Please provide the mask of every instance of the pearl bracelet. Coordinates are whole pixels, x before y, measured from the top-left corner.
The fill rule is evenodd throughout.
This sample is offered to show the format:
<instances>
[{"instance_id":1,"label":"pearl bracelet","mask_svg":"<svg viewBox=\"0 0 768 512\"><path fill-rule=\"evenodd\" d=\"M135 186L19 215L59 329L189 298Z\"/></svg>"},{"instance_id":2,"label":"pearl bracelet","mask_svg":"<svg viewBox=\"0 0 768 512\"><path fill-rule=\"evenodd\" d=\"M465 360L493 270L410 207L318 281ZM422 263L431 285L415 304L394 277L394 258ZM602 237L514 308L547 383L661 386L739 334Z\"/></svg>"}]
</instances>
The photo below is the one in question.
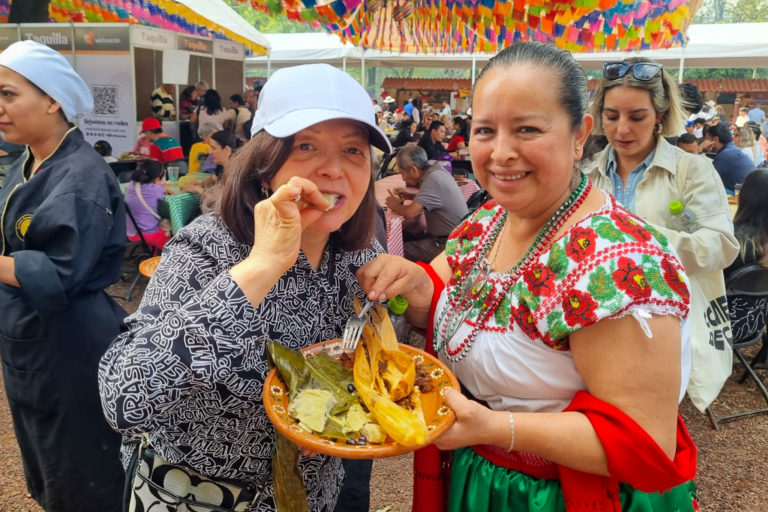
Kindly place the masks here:
<instances>
[{"instance_id":1,"label":"pearl bracelet","mask_svg":"<svg viewBox=\"0 0 768 512\"><path fill-rule=\"evenodd\" d=\"M515 438L515 434L514 417L512 412L508 411L510 430L510 441L508 451L512 452L514 448Z\"/></svg>"}]
</instances>

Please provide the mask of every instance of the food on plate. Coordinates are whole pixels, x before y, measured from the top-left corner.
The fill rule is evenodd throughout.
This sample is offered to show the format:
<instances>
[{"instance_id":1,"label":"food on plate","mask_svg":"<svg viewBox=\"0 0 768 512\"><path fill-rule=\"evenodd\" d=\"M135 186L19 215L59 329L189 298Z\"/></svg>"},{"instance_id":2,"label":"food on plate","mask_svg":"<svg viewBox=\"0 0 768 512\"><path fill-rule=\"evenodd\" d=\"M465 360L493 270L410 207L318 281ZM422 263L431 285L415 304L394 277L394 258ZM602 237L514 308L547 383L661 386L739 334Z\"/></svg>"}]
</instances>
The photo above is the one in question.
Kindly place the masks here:
<instances>
[{"instance_id":1,"label":"food on plate","mask_svg":"<svg viewBox=\"0 0 768 512\"><path fill-rule=\"evenodd\" d=\"M268 343L268 351L281 379L286 385L289 401L288 412L300 428L308 432L314 432L329 439L346 439L348 444L363 445L369 443L378 444L386 442L388 437L403 446L419 446L425 444L428 431L422 410L421 391L416 384L418 374L422 386L434 389L429 373L421 367L423 362L399 349L392 324L384 307L378 305L371 313L371 321L364 326L362 338L355 351L353 361L347 355L347 364L352 366L352 371L340 360L333 359L325 351L305 358L303 354L273 342Z\"/></svg>"}]
</instances>

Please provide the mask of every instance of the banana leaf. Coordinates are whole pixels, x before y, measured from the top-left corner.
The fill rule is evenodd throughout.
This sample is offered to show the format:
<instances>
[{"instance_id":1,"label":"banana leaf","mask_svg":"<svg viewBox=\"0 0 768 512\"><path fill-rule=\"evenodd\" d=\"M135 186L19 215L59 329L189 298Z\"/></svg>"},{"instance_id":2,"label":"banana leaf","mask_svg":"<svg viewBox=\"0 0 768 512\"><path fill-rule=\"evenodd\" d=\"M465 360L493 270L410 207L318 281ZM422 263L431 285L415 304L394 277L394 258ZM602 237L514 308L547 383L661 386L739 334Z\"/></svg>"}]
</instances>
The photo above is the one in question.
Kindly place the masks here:
<instances>
[{"instance_id":1,"label":"banana leaf","mask_svg":"<svg viewBox=\"0 0 768 512\"><path fill-rule=\"evenodd\" d=\"M307 512L308 506L306 492L298 467L298 447L277 432L276 437L276 451L272 459L272 466L274 486L274 497L276 508L279 512Z\"/></svg>"},{"instance_id":2,"label":"banana leaf","mask_svg":"<svg viewBox=\"0 0 768 512\"><path fill-rule=\"evenodd\" d=\"M307 382L302 383L302 387L309 386L327 390L331 392L336 404L331 407L330 414L336 415L346 411L357 399L349 390L354 381L353 375L351 371L325 353L325 351L305 360L305 364L308 372Z\"/></svg>"},{"instance_id":3,"label":"banana leaf","mask_svg":"<svg viewBox=\"0 0 768 512\"><path fill-rule=\"evenodd\" d=\"M302 384L306 379L305 357L299 351L288 348L281 344L274 342L267 342L267 348L271 363L277 368L278 375L289 391L289 399L293 400L300 390Z\"/></svg>"}]
</instances>

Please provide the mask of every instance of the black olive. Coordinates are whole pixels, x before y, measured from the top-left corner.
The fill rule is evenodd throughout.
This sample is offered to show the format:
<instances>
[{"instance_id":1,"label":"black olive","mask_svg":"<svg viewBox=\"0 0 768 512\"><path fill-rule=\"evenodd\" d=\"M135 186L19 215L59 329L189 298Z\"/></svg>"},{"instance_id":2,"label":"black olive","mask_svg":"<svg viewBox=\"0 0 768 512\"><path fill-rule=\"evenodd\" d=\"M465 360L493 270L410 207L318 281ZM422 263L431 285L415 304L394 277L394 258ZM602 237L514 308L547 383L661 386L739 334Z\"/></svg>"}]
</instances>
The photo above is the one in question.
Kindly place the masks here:
<instances>
[{"instance_id":1,"label":"black olive","mask_svg":"<svg viewBox=\"0 0 768 512\"><path fill-rule=\"evenodd\" d=\"M359 440L358 440L356 444L362 446L366 445L366 441L361 439Z\"/></svg>"},{"instance_id":2,"label":"black olive","mask_svg":"<svg viewBox=\"0 0 768 512\"><path fill-rule=\"evenodd\" d=\"M358 440L363 442L364 443L368 442L367 441L367 439L364 435L360 435L358 439Z\"/></svg>"},{"instance_id":3,"label":"black olive","mask_svg":"<svg viewBox=\"0 0 768 512\"><path fill-rule=\"evenodd\" d=\"M355 445L357 444L355 440L353 439L347 439L346 444L351 445Z\"/></svg>"},{"instance_id":4,"label":"black olive","mask_svg":"<svg viewBox=\"0 0 768 512\"><path fill-rule=\"evenodd\" d=\"M350 383L347 388L347 389L349 393L353 393L357 390L356 389L354 385L354 384Z\"/></svg>"}]
</instances>

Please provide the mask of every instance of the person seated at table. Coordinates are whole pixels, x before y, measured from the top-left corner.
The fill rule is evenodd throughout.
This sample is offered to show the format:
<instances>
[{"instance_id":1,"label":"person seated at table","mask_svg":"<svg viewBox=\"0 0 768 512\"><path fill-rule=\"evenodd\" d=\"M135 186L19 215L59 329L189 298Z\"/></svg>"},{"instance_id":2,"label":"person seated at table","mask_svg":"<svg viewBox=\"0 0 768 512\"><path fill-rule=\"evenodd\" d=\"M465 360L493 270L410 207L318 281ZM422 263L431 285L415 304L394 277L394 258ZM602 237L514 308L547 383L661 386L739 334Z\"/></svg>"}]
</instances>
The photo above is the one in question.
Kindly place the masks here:
<instances>
[{"instance_id":1,"label":"person seated at table","mask_svg":"<svg viewBox=\"0 0 768 512\"><path fill-rule=\"evenodd\" d=\"M190 182L186 183L181 187L181 191L200 194L201 198L201 210L205 213L212 210L220 194L220 189L216 186L222 176L225 166L229 161L231 156L236 151L240 144L232 132L228 130L221 130L211 135L209 139L210 149L210 157L217 164L213 174L200 182Z\"/></svg>"},{"instance_id":2,"label":"person seated at table","mask_svg":"<svg viewBox=\"0 0 768 512\"><path fill-rule=\"evenodd\" d=\"M142 133L151 143L149 154L149 158L157 161L163 164L178 166L180 170L180 175L186 175L188 167L180 144L177 140L165 133L159 120L150 117L145 119L142 123Z\"/></svg>"},{"instance_id":3,"label":"person seated at table","mask_svg":"<svg viewBox=\"0 0 768 512\"><path fill-rule=\"evenodd\" d=\"M447 238L450 233L468 213L467 205L457 183L450 174L438 165L430 165L426 152L419 146L406 146L397 153L396 161L402 177L408 187L419 188L416 193L412 194L402 189L390 191L385 203L390 210L409 219L413 219L425 212L427 227L426 232L403 232L404 257L410 260L428 262L444 250ZM406 199L411 199L410 204L405 204Z\"/></svg>"},{"instance_id":4,"label":"person seated at table","mask_svg":"<svg viewBox=\"0 0 768 512\"><path fill-rule=\"evenodd\" d=\"M735 186L742 183L748 174L754 170L754 162L733 143L733 138L728 124L722 122L707 128L705 135L706 141L702 145L706 151L715 153L713 164L723 183L727 194L733 195Z\"/></svg>"},{"instance_id":5,"label":"person seated at table","mask_svg":"<svg viewBox=\"0 0 768 512\"><path fill-rule=\"evenodd\" d=\"M734 233L739 243L740 249L736 259L723 271L726 280L738 269L755 263L768 267L768 200L768 168L762 167L752 172L746 177L738 198L738 208L734 217ZM768 298L738 295L733 297L729 297L728 306L731 323L732 338L734 342L748 340L763 328L768 320Z\"/></svg>"},{"instance_id":6,"label":"person seated at table","mask_svg":"<svg viewBox=\"0 0 768 512\"><path fill-rule=\"evenodd\" d=\"M223 126L219 123L213 122L207 122L202 124L198 130L198 135L202 140L196 143L190 148L189 161L189 173L204 172L213 172L217 165L213 160L210 153L210 136L214 133L223 130Z\"/></svg>"},{"instance_id":7,"label":"person seated at table","mask_svg":"<svg viewBox=\"0 0 768 512\"><path fill-rule=\"evenodd\" d=\"M677 138L676 145L681 149L686 152L693 154L699 154L699 145L696 138L694 134L689 132L681 135Z\"/></svg>"},{"instance_id":8,"label":"person seated at table","mask_svg":"<svg viewBox=\"0 0 768 512\"><path fill-rule=\"evenodd\" d=\"M112 155L112 148L108 141L104 140L100 140L95 142L93 146L97 153L101 155L107 163L112 163L117 161L118 159Z\"/></svg>"},{"instance_id":9,"label":"person seated at table","mask_svg":"<svg viewBox=\"0 0 768 512\"><path fill-rule=\"evenodd\" d=\"M421 138L418 145L424 149L429 160L443 159L448 153L442 142L446 134L446 129L444 124L439 121L434 121L430 123L428 131Z\"/></svg>"},{"instance_id":10,"label":"person seated at table","mask_svg":"<svg viewBox=\"0 0 768 512\"><path fill-rule=\"evenodd\" d=\"M159 202L163 200L165 194L171 195L175 193L164 184L164 168L158 161L148 160L139 164L133 173L125 191L125 202L145 240L153 249L162 250L171 235L159 227L160 218L157 211ZM141 239L131 219L126 215L126 230L128 239L135 242Z\"/></svg>"},{"instance_id":11,"label":"person seated at table","mask_svg":"<svg viewBox=\"0 0 768 512\"><path fill-rule=\"evenodd\" d=\"M446 148L448 152L454 153L458 154L458 150L466 149L469 139L469 132L467 123L465 119L459 116L455 116L452 125L454 132Z\"/></svg>"},{"instance_id":12,"label":"person seated at table","mask_svg":"<svg viewBox=\"0 0 768 512\"><path fill-rule=\"evenodd\" d=\"M748 124L739 128L735 128L733 132L733 142L740 150L752 160L755 166L757 166L763 162L763 154L754 136L754 133Z\"/></svg>"},{"instance_id":13,"label":"person seated at table","mask_svg":"<svg viewBox=\"0 0 768 512\"><path fill-rule=\"evenodd\" d=\"M126 320L126 328L102 358L99 381L105 415L114 428L128 436L145 432L163 466L177 468L166 473L168 489L190 484L185 474L197 473L204 485L229 485L238 490L227 509L269 511L278 510L280 494L273 491L272 457L278 449L285 456L298 456L298 484L306 489L305 511L333 511L345 476L340 458L322 455L308 456L277 442L275 429L268 419L262 400L263 384L268 371L266 341L275 340L295 350L340 336L353 310L353 298L365 298L354 272L383 251L373 236L376 203L372 175L372 147L391 152L387 136L376 126L370 97L358 82L342 71L325 64L312 64L276 70L264 86L252 128L252 140L230 160L222 181L222 196L216 212L197 217L169 242L137 312ZM145 483L131 493L147 511L155 501ZM139 452L127 436L123 459L136 464ZM182 508L165 501L163 511L174 512ZM335 205L325 200L323 193L336 195ZM136 415L127 404L139 404L142 413Z\"/></svg>"},{"instance_id":14,"label":"person seated at table","mask_svg":"<svg viewBox=\"0 0 768 512\"><path fill-rule=\"evenodd\" d=\"M401 122L401 127L395 139L391 144L396 148L404 146L409 143L415 143L416 141L415 136L417 125L411 118L407 118Z\"/></svg>"}]
</instances>

